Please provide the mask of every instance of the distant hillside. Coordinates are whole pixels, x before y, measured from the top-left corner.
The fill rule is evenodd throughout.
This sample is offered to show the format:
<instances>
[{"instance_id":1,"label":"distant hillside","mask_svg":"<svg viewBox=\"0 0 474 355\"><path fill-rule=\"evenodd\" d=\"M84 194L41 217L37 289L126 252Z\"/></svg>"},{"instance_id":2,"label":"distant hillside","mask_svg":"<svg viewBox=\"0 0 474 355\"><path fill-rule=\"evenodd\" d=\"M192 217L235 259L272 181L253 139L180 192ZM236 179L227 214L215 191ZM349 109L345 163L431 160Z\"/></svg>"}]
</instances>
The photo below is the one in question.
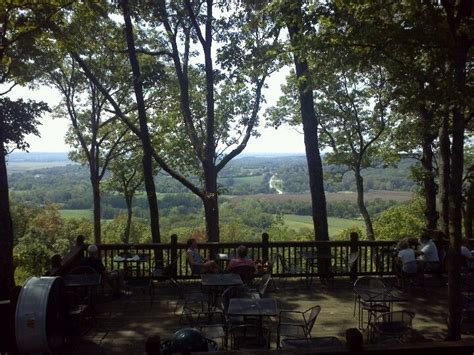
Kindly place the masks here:
<instances>
[{"instance_id":1,"label":"distant hillside","mask_svg":"<svg viewBox=\"0 0 474 355\"><path fill-rule=\"evenodd\" d=\"M71 163L68 157L68 152L16 152L16 151L8 155L8 160L10 163L19 162L55 162L62 161L60 162L66 161Z\"/></svg>"}]
</instances>

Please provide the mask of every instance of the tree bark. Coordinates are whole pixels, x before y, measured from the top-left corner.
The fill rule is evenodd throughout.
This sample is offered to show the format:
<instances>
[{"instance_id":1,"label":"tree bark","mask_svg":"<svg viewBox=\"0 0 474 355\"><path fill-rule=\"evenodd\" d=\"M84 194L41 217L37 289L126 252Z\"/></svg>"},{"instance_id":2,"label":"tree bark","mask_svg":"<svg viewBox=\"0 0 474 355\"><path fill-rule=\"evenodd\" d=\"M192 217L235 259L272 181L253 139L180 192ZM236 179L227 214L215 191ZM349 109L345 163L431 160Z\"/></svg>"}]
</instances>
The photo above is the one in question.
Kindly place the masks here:
<instances>
[{"instance_id":1,"label":"tree bark","mask_svg":"<svg viewBox=\"0 0 474 355\"><path fill-rule=\"evenodd\" d=\"M0 299L8 299L11 288L15 286L14 276L13 253L13 229L9 201L9 192L5 153L5 148L3 142L0 142Z\"/></svg>"},{"instance_id":2,"label":"tree bark","mask_svg":"<svg viewBox=\"0 0 474 355\"><path fill-rule=\"evenodd\" d=\"M367 238L372 241L375 240L373 227L371 219L369 214L366 208L364 200L364 191L363 178L361 174L360 169L356 169L354 172L356 182L357 194L357 203L359 211L364 221L366 228Z\"/></svg>"},{"instance_id":3,"label":"tree bark","mask_svg":"<svg viewBox=\"0 0 474 355\"><path fill-rule=\"evenodd\" d=\"M125 200L127 208L127 220L125 229L124 234L123 242L128 245L130 241L130 235L132 216L132 197L130 196L125 196Z\"/></svg>"},{"instance_id":4,"label":"tree bark","mask_svg":"<svg viewBox=\"0 0 474 355\"><path fill-rule=\"evenodd\" d=\"M453 132L451 162L451 174L449 184L449 231L450 243L448 255L448 297L449 301L448 322L448 338L451 340L459 340L461 337L461 309L462 305L461 292L461 276L460 272L461 268L461 257L460 253L462 234L462 200L463 166L464 125L464 117L459 111L454 113L453 118Z\"/></svg>"},{"instance_id":5,"label":"tree bark","mask_svg":"<svg viewBox=\"0 0 474 355\"><path fill-rule=\"evenodd\" d=\"M426 228L434 231L437 227L438 214L436 208L437 188L434 177L435 177L433 166L434 155L433 153L432 146L433 142L436 137L432 132L433 115L429 113L424 107L420 109L421 123L421 128L423 133L422 142L422 152L421 163L423 170L423 183L425 203L425 208L424 212L426 221Z\"/></svg>"},{"instance_id":6,"label":"tree bark","mask_svg":"<svg viewBox=\"0 0 474 355\"><path fill-rule=\"evenodd\" d=\"M466 193L465 212L463 222L464 220L464 225L465 237L469 239L473 239L473 231L474 209L474 177L470 180L469 187ZM470 169L474 170L474 166Z\"/></svg>"},{"instance_id":7,"label":"tree bark","mask_svg":"<svg viewBox=\"0 0 474 355\"><path fill-rule=\"evenodd\" d=\"M315 235L315 240L329 240L325 194L324 190L322 162L319 149L318 126L318 121L314 107L314 101L308 64L305 58L301 56L295 48L293 51L294 61L298 85L298 89L301 115L303 124L304 139L309 175L310 190L312 202L313 220ZM292 12L290 21L289 19L287 25L290 36L291 43L296 49L298 46L298 38L301 34L302 21L301 7L291 6Z\"/></svg>"},{"instance_id":8,"label":"tree bark","mask_svg":"<svg viewBox=\"0 0 474 355\"><path fill-rule=\"evenodd\" d=\"M206 164L204 161L203 165L205 177L205 191L203 197L203 202L205 215L206 231L207 236L209 242L218 242L220 234L219 223L218 195L217 192L217 174L216 169L213 163Z\"/></svg>"},{"instance_id":9,"label":"tree bark","mask_svg":"<svg viewBox=\"0 0 474 355\"><path fill-rule=\"evenodd\" d=\"M450 151L449 128L449 117L446 113L442 119L442 123L439 132L439 188L440 210L440 219L441 229L447 237L449 234L449 187L450 165Z\"/></svg>"},{"instance_id":10,"label":"tree bark","mask_svg":"<svg viewBox=\"0 0 474 355\"><path fill-rule=\"evenodd\" d=\"M90 179L92 187L93 199L93 211L94 233L94 238L95 244L101 244L101 206L100 185L100 181L99 177L95 173L96 166L90 164L90 175L91 173Z\"/></svg>"},{"instance_id":11,"label":"tree bark","mask_svg":"<svg viewBox=\"0 0 474 355\"><path fill-rule=\"evenodd\" d=\"M149 207L150 225L153 243L160 243L161 241L159 226L159 213L153 171L153 149L151 144L147 122L147 117L144 99L140 66L137 58L133 33L133 27L127 0L121 1L125 26L125 31L129 58L133 75L133 81L134 89L137 105L138 116L140 129L140 137L143 148L143 156L142 160L143 164L144 181Z\"/></svg>"},{"instance_id":12,"label":"tree bark","mask_svg":"<svg viewBox=\"0 0 474 355\"><path fill-rule=\"evenodd\" d=\"M452 139L449 186L449 219L450 243L448 257L448 340L461 340L461 307L462 307L460 266L461 260L460 252L462 235L462 196L464 161L464 137L466 121L464 115L466 108L466 68L469 50L472 45L472 41L464 31L463 27L472 15L473 5L471 0L450 1L442 0L441 2L445 11L454 46L451 55L451 67L456 88L457 101L452 110Z\"/></svg>"}]
</instances>

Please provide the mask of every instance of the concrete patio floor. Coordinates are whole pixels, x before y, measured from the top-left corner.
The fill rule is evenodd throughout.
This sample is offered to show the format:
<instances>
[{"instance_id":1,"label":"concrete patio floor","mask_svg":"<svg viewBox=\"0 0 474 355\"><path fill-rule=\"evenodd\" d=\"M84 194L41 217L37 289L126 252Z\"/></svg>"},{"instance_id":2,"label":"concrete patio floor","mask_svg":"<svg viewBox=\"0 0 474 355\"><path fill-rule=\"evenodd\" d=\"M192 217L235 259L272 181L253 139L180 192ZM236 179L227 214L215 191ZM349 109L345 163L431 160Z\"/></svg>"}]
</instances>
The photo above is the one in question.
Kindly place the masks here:
<instances>
[{"instance_id":1,"label":"concrete patio floor","mask_svg":"<svg viewBox=\"0 0 474 355\"><path fill-rule=\"evenodd\" d=\"M115 353L141 354L145 352L145 343L148 337L158 335L163 339L169 338L175 331L187 325L179 324L179 314L173 314L177 297L168 283L161 283L157 285L153 305L150 305L150 296L140 288L133 289L131 293L116 300L103 302L98 305L97 323L85 335L72 338L65 352L77 354ZM345 342L345 329L357 327L358 319L354 315L354 293L349 279L339 279L329 286L323 285L318 281L314 282L310 290L301 281L295 280L276 282L276 287L270 289L266 296L276 298L280 309L305 310L314 305L320 305L322 309L312 333L313 336L334 336ZM394 310L406 309L416 313L413 325L414 331L411 341L417 342L442 341L446 336L447 285L446 280L433 277L427 280L424 288L410 288L402 292L403 296L410 301L395 303ZM185 283L191 287L199 288L199 283L195 281ZM273 322L272 334L276 333L276 318ZM473 335L465 335L463 339L474 339ZM276 345L274 341L271 348L275 349ZM387 279L389 284L394 280Z\"/></svg>"}]
</instances>

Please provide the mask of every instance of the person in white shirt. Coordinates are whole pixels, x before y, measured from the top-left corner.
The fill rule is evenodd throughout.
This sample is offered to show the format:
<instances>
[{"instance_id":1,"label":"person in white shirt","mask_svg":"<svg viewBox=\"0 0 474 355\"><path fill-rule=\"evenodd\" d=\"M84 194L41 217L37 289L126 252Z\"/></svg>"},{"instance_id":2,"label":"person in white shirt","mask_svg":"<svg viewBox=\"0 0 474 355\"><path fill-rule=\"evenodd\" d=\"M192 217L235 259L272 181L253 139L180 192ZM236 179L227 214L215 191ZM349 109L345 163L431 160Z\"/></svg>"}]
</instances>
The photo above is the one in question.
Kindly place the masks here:
<instances>
[{"instance_id":1,"label":"person in white shirt","mask_svg":"<svg viewBox=\"0 0 474 355\"><path fill-rule=\"evenodd\" d=\"M401 267L401 271L408 274L412 274L417 272L417 265L414 250L410 248L409 244L407 239L404 239L399 242L398 246L399 252L398 250L397 258Z\"/></svg>"},{"instance_id":2,"label":"person in white shirt","mask_svg":"<svg viewBox=\"0 0 474 355\"><path fill-rule=\"evenodd\" d=\"M468 247L469 247L469 239L465 238L464 237L462 241L461 252L461 256L463 257L464 265L469 269L474 269L474 257Z\"/></svg>"},{"instance_id":3,"label":"person in white shirt","mask_svg":"<svg viewBox=\"0 0 474 355\"><path fill-rule=\"evenodd\" d=\"M424 271L429 271L438 270L440 266L438 250L435 244L427 232L423 232L425 233L420 237L419 241L421 248L417 253L419 255L419 259L422 263L422 267Z\"/></svg>"}]
</instances>

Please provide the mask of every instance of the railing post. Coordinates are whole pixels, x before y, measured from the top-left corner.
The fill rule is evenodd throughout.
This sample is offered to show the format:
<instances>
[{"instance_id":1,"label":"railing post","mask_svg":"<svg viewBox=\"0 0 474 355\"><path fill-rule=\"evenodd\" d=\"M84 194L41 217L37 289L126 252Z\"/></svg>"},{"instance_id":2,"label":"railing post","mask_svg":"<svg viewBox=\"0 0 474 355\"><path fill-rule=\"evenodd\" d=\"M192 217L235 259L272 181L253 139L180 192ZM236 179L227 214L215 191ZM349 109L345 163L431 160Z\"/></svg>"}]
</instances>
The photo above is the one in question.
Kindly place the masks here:
<instances>
[{"instance_id":1,"label":"railing post","mask_svg":"<svg viewBox=\"0 0 474 355\"><path fill-rule=\"evenodd\" d=\"M268 233L264 232L266 233L262 233L262 261L264 262L268 261L269 257L269 237Z\"/></svg>"},{"instance_id":2,"label":"railing post","mask_svg":"<svg viewBox=\"0 0 474 355\"><path fill-rule=\"evenodd\" d=\"M350 235L350 242L351 240L350 250L351 254L359 252L360 254L359 245L359 236L357 232L351 232ZM350 272L350 276L353 283L356 281L358 277L358 270L359 258L357 258L356 261L351 264Z\"/></svg>"},{"instance_id":3,"label":"railing post","mask_svg":"<svg viewBox=\"0 0 474 355\"><path fill-rule=\"evenodd\" d=\"M172 270L172 275L175 279L177 276L177 262L178 252L178 237L176 234L172 234L170 240L170 262L173 263Z\"/></svg>"}]
</instances>

